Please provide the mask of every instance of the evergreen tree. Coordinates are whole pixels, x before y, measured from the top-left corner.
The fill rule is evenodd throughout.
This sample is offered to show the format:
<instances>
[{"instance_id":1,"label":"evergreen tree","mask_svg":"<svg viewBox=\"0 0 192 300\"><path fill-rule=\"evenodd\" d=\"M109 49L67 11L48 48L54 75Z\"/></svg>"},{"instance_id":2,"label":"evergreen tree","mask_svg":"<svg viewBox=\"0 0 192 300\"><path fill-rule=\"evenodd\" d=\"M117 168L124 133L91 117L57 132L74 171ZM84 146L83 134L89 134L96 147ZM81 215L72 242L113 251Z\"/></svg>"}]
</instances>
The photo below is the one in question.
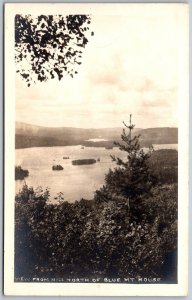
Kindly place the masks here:
<instances>
[{"instance_id":1,"label":"evergreen tree","mask_svg":"<svg viewBox=\"0 0 192 300\"><path fill-rule=\"evenodd\" d=\"M140 135L135 135L133 136L132 132L135 126L131 122L132 115L130 115L130 123L131 124L127 125L123 122L126 128L124 128L121 136L122 142L115 142L115 145L119 147L120 150L126 152L126 159L122 159L118 157L112 156L112 160L116 162L117 166L114 170L110 169L105 179L106 185L103 189L107 190L111 193L118 195L121 195L127 199L129 205L131 199L134 199L144 194L149 193L153 185L154 185L155 179L150 169L149 163L149 159L153 150L152 146L147 152L140 148L140 144L139 141Z\"/></svg>"}]
</instances>

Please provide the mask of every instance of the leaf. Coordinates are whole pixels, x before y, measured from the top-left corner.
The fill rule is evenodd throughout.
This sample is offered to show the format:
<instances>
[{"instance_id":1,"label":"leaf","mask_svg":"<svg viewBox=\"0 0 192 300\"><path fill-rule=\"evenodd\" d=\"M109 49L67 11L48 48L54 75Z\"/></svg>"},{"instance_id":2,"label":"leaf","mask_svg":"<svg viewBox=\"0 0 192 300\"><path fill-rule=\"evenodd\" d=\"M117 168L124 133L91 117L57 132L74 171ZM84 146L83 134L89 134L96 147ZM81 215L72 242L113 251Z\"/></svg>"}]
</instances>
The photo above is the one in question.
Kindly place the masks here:
<instances>
[{"instance_id":1,"label":"leaf","mask_svg":"<svg viewBox=\"0 0 192 300\"><path fill-rule=\"evenodd\" d=\"M81 64L81 62L76 62L76 59L79 53L83 53L77 49L80 47L84 47L88 43L88 39L82 31L83 28L86 33L89 29L86 24L90 24L90 17L86 15L71 15L64 17L62 15L56 16L48 15L50 16L42 15L36 17L29 15L21 15L17 14L15 17L15 47L16 51L15 58L16 63L23 62L24 68L19 65L17 72L21 74L21 68L24 69L22 72L26 74L25 67L26 61L31 64L31 68L29 72L30 76L29 80L24 76L22 78L31 84L37 80L42 81L46 81L49 77L41 71L46 68L52 79L54 78L54 75L50 73L52 66L59 64L60 74L57 72L59 81L63 76L63 71L68 72L69 70L69 75L73 73L72 68L73 64ZM74 47L74 41L78 41L78 42ZM57 49L57 53L52 51ZM24 52L26 56L22 56ZM78 73L74 71L74 75ZM66 61L63 60L67 57ZM57 62L59 58L60 62ZM40 72L42 76L39 76Z\"/></svg>"}]
</instances>

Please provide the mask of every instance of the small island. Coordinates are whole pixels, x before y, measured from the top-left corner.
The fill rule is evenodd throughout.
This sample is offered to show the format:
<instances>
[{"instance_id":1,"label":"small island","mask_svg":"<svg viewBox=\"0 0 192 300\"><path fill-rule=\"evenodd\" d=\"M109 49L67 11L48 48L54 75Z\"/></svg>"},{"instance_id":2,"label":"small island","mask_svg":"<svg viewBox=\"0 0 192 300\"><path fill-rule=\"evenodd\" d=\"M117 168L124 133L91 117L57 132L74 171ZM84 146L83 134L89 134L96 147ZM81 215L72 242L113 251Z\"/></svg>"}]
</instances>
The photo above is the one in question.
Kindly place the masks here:
<instances>
[{"instance_id":1,"label":"small island","mask_svg":"<svg viewBox=\"0 0 192 300\"><path fill-rule=\"evenodd\" d=\"M22 180L29 175L29 171L21 168L21 166L15 166L15 180Z\"/></svg>"},{"instance_id":2,"label":"small island","mask_svg":"<svg viewBox=\"0 0 192 300\"><path fill-rule=\"evenodd\" d=\"M76 160L73 160L72 163L74 165L87 165L96 163L96 160L94 159L80 159Z\"/></svg>"},{"instance_id":3,"label":"small island","mask_svg":"<svg viewBox=\"0 0 192 300\"><path fill-rule=\"evenodd\" d=\"M63 170L64 168L60 165L56 165L52 166L52 169L53 171L58 170Z\"/></svg>"}]
</instances>

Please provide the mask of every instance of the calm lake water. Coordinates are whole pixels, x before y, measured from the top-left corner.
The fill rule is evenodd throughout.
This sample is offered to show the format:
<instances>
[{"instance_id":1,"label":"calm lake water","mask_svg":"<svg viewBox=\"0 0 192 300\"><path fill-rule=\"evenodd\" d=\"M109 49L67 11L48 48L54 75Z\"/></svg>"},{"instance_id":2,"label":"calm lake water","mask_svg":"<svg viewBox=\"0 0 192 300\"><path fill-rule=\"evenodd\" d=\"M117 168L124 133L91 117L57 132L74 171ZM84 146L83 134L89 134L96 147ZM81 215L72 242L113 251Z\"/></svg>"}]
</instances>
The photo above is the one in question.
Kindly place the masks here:
<instances>
[{"instance_id":1,"label":"calm lake water","mask_svg":"<svg viewBox=\"0 0 192 300\"><path fill-rule=\"evenodd\" d=\"M52 200L61 191L64 195L64 200L71 202L73 202L82 198L88 199L92 199L94 194L95 190L100 188L104 183L105 174L107 174L109 168L114 168L115 164L111 159L110 154L119 156L119 157L123 158L123 153L117 148L115 148L108 150L104 148L90 147L84 147L82 150L80 145L78 146L46 147L16 149L16 165L20 165L23 169L27 169L29 172L29 176L25 178L27 185L36 188L40 186L44 189L49 187ZM79 159L84 159L87 158L101 159L94 164L90 165L72 165L72 160ZM171 144L169 145L154 145L154 149L177 149L178 144ZM22 180L16 180L16 193L22 188L24 181ZM62 165L64 169L60 171L53 171L52 166L57 164ZM69 159L63 159L63 157L69 157ZM57 201L56 199L51 201Z\"/></svg>"}]
</instances>

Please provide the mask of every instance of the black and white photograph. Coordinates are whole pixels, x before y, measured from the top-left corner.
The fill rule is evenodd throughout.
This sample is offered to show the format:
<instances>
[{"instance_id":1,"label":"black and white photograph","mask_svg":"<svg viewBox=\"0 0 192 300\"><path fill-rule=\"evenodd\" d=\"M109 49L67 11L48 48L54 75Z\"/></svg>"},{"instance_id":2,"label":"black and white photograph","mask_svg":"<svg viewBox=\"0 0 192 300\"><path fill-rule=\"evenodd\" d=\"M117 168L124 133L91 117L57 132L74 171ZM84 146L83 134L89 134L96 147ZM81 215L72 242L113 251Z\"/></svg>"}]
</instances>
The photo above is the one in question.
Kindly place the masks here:
<instances>
[{"instance_id":1,"label":"black and white photograph","mask_svg":"<svg viewBox=\"0 0 192 300\"><path fill-rule=\"evenodd\" d=\"M100 295L117 296L140 295L187 295L187 268L188 142L188 4L82 4L6 4L5 9L5 220L5 294L10 295Z\"/></svg>"}]
</instances>

